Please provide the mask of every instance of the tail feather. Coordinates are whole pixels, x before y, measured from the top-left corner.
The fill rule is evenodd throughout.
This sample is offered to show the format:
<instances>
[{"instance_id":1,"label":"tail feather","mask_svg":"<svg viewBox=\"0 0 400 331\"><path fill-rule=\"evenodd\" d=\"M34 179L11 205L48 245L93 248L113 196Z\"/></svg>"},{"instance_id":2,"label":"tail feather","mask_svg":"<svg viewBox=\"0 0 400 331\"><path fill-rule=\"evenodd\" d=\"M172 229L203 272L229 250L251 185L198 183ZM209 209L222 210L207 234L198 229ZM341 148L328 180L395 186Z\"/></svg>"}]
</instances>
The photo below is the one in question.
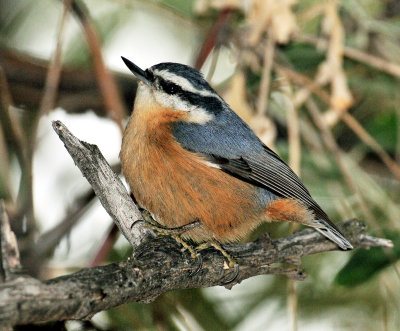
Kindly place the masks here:
<instances>
[{"instance_id":1,"label":"tail feather","mask_svg":"<svg viewBox=\"0 0 400 331\"><path fill-rule=\"evenodd\" d=\"M313 227L324 236L333 242L337 244L340 248L344 250L349 250L354 248L351 244L343 235L333 224L334 223L330 224L326 221L321 219L317 219L314 224Z\"/></svg>"}]
</instances>

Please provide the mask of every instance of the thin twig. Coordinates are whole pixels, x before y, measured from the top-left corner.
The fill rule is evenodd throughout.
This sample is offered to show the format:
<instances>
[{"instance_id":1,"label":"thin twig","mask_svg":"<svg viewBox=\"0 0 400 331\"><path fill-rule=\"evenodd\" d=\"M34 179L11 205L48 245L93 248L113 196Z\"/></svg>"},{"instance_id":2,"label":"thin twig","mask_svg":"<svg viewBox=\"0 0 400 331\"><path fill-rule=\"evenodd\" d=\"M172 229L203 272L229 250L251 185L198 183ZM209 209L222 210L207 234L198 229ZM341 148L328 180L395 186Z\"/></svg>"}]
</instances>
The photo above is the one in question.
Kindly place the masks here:
<instances>
[{"instance_id":1,"label":"thin twig","mask_svg":"<svg viewBox=\"0 0 400 331\"><path fill-rule=\"evenodd\" d=\"M214 75L218 61L220 50L220 46L218 46L214 48L213 57L212 55L210 67L207 74L206 80L209 82L213 79L212 78Z\"/></svg>"},{"instance_id":2,"label":"thin twig","mask_svg":"<svg viewBox=\"0 0 400 331\"><path fill-rule=\"evenodd\" d=\"M400 168L398 165L373 137L368 133L352 115L345 111L341 116L342 116L341 120L352 129L355 134L379 156L382 161L388 168L397 179L400 180ZM297 84L300 84L307 88L319 97L326 103L329 104L329 95L315 82L310 79L306 76L298 73L290 69L280 66L276 66L278 70L279 70L286 75ZM308 97L301 100L303 102L305 102L311 94L308 94ZM295 106L299 106L302 104L299 103Z\"/></svg>"},{"instance_id":3,"label":"thin twig","mask_svg":"<svg viewBox=\"0 0 400 331\"><path fill-rule=\"evenodd\" d=\"M343 113L342 118L343 122L347 124L359 138L375 152L379 156L382 161L397 179L400 181L400 167L389 155L381 146L360 124L353 116L348 113Z\"/></svg>"},{"instance_id":4,"label":"thin twig","mask_svg":"<svg viewBox=\"0 0 400 331\"><path fill-rule=\"evenodd\" d=\"M273 62L275 46L275 41L272 33L269 33L267 37L265 48L264 50L263 67L261 74L261 80L260 85L257 102L257 116L264 116L267 112L269 92L270 89L271 73Z\"/></svg>"},{"instance_id":5,"label":"thin twig","mask_svg":"<svg viewBox=\"0 0 400 331\"><path fill-rule=\"evenodd\" d=\"M19 209L26 214L27 223L26 227L23 223L18 225L18 232L26 232L35 226L35 221L33 197L33 155L35 151L38 127L41 116L48 112L54 105L58 87L61 71L61 56L62 38L68 12L68 5L65 1L64 7L57 34L56 46L51 61L50 61L45 82L44 92L39 111L38 111L32 116L28 133L28 138L26 142L26 156L22 172L18 197Z\"/></svg>"},{"instance_id":6,"label":"thin twig","mask_svg":"<svg viewBox=\"0 0 400 331\"><path fill-rule=\"evenodd\" d=\"M90 262L89 267L92 267L100 265L106 258L114 245L118 237L118 227L113 223L110 228L110 229L107 234L106 238L103 243L102 243L93 260Z\"/></svg>"},{"instance_id":7,"label":"thin twig","mask_svg":"<svg viewBox=\"0 0 400 331\"><path fill-rule=\"evenodd\" d=\"M93 24L90 19L87 9L82 1L78 0L73 0L71 8L76 15L83 27L88 45L93 57L94 69L102 96L104 101L106 110L110 116L116 123L122 132L123 130L123 120L127 113L126 108L122 100L117 86L113 77L107 69L104 63L100 42Z\"/></svg>"},{"instance_id":8,"label":"thin twig","mask_svg":"<svg viewBox=\"0 0 400 331\"><path fill-rule=\"evenodd\" d=\"M43 91L43 96L40 107L40 114L47 114L50 110L54 108L57 93L61 74L62 66L61 56L62 54L62 48L63 36L65 28L69 10L70 4L72 0L63 0L63 10L57 33L56 44L53 54L49 63L45 84Z\"/></svg>"},{"instance_id":9,"label":"thin twig","mask_svg":"<svg viewBox=\"0 0 400 331\"><path fill-rule=\"evenodd\" d=\"M331 131L322 119L322 116L319 109L317 105L312 98L311 98L306 101L306 105L313 120L316 125L320 131L323 140L326 146L331 153L340 169L345 180L349 188L352 193L356 197L361 211L365 218L372 222L373 221L373 217L371 212L365 203L360 194L357 186L350 171L347 166L344 160L342 151L337 144L333 135Z\"/></svg>"},{"instance_id":10,"label":"thin twig","mask_svg":"<svg viewBox=\"0 0 400 331\"><path fill-rule=\"evenodd\" d=\"M25 163L24 146L24 142L22 134L22 129L19 124L16 118L11 118L10 109L14 104L12 99L7 80L7 78L2 67L0 65L0 121L3 127L3 131L5 132L7 141L12 144L15 153L17 157L21 167L23 168Z\"/></svg>"},{"instance_id":11,"label":"thin twig","mask_svg":"<svg viewBox=\"0 0 400 331\"><path fill-rule=\"evenodd\" d=\"M296 174L300 177L301 167L301 148L299 126L298 110L294 104L293 93L291 85L285 72L278 69L280 80L281 89L286 98L287 124L289 148L289 165ZM287 279L287 306L291 330L296 331L298 330L298 303L297 286L296 281L292 279ZM298 224L290 223L289 231L292 235L299 227Z\"/></svg>"},{"instance_id":12,"label":"thin twig","mask_svg":"<svg viewBox=\"0 0 400 331\"><path fill-rule=\"evenodd\" d=\"M329 93L322 89L318 82L313 80L305 75L286 67L284 67L275 63L274 66L275 68L285 74L285 76L295 83L304 86L312 92L317 96L324 102L329 105L330 101L330 97ZM295 102L295 106L298 108L307 100L303 100L300 102ZM294 100L298 101L295 98Z\"/></svg>"},{"instance_id":13,"label":"thin twig","mask_svg":"<svg viewBox=\"0 0 400 331\"><path fill-rule=\"evenodd\" d=\"M221 30L226 26L233 14L233 9L227 8L220 11L218 16L211 29L208 33L200 49L196 58L194 66L196 69L200 70L204 64L206 60L214 48L220 43L219 39Z\"/></svg>"},{"instance_id":14,"label":"thin twig","mask_svg":"<svg viewBox=\"0 0 400 331\"><path fill-rule=\"evenodd\" d=\"M394 76L400 77L400 65L386 60L381 58L364 52L351 47L345 46L343 49L343 53L345 57L361 62ZM325 49L329 46L327 40L307 35L299 35L295 38L300 42L308 43L320 48Z\"/></svg>"},{"instance_id":15,"label":"thin twig","mask_svg":"<svg viewBox=\"0 0 400 331\"><path fill-rule=\"evenodd\" d=\"M47 231L41 235L38 239L33 252L37 260L43 259L43 257L51 255L53 251L57 246L62 238L68 234L77 222L81 219L83 214L90 208L94 200L95 196L94 192L90 189L89 191L84 193L74 200L71 206L72 208L62 220L53 228Z\"/></svg>"},{"instance_id":16,"label":"thin twig","mask_svg":"<svg viewBox=\"0 0 400 331\"><path fill-rule=\"evenodd\" d=\"M353 130L355 134L379 156L382 161L388 168L397 179L400 180L400 168L397 164L381 146L360 124L352 115L345 111L341 116L342 116L341 120ZM278 70L279 70L286 75L292 80L298 84L300 84L307 88L319 97L326 103L329 104L329 95L315 82L310 79L306 76L298 73L290 69L280 66L276 66ZM301 100L303 102L305 102L311 94L308 94L308 97ZM302 104L299 103L295 106L299 106Z\"/></svg>"}]
</instances>

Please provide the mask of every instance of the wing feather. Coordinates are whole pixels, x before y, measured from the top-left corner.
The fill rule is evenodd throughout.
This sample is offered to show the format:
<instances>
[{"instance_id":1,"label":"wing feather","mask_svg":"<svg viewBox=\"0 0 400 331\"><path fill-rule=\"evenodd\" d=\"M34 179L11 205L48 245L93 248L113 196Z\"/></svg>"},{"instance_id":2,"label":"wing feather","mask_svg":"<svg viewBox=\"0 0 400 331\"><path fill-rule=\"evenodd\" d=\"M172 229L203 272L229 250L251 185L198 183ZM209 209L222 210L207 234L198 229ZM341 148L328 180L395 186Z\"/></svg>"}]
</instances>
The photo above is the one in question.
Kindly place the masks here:
<instances>
[{"instance_id":1,"label":"wing feather","mask_svg":"<svg viewBox=\"0 0 400 331\"><path fill-rule=\"evenodd\" d=\"M306 206L312 209L317 216L329 221L328 216L314 200L307 189L294 172L275 154L266 153L262 155L241 157L236 159L227 159L214 154L202 154L208 161L217 164L221 170L226 172L238 178L257 186L272 192L279 197L288 198L294 198L300 201Z\"/></svg>"}]
</instances>

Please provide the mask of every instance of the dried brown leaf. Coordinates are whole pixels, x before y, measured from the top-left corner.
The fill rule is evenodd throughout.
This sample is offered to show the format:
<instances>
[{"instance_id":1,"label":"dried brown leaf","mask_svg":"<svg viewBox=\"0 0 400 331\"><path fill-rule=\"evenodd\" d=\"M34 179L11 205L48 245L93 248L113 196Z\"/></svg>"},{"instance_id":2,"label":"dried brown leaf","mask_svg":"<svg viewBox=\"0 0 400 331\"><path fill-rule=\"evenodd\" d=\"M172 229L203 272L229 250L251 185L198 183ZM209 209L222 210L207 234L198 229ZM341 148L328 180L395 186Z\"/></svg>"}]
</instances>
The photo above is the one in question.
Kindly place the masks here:
<instances>
[{"instance_id":1,"label":"dried brown leaf","mask_svg":"<svg viewBox=\"0 0 400 331\"><path fill-rule=\"evenodd\" d=\"M255 46L260 40L266 30L270 30L275 40L279 43L287 43L291 35L297 31L297 25L296 18L291 8L297 3L297 0L251 0L247 1L233 0L198 0L195 4L195 11L200 14L204 14L209 8L220 10L227 8L237 9L242 11L246 17L246 21L248 24L248 42L250 46Z\"/></svg>"}]
</instances>

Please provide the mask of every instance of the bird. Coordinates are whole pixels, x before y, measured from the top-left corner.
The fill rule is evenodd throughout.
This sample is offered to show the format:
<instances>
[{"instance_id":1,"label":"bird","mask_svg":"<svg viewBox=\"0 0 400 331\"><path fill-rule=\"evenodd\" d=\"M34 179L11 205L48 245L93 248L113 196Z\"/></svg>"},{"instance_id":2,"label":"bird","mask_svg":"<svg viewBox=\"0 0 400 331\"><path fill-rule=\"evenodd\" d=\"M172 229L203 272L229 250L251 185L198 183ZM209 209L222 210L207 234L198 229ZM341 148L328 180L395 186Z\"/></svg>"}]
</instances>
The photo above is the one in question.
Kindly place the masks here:
<instances>
[{"instance_id":1,"label":"bird","mask_svg":"<svg viewBox=\"0 0 400 331\"><path fill-rule=\"evenodd\" d=\"M122 171L134 197L140 206L148 211L163 229L183 229L181 237L184 242L191 241L206 247L211 245L220 250L229 261L229 266L235 265L234 261L223 249L221 245L240 241L245 238L259 225L266 222L293 222L312 227L345 251L354 248L310 194L308 190L291 168L272 150L263 143L250 128L209 84L198 70L183 64L168 62L156 64L144 70L126 58L121 58L139 81L132 113L124 131L120 154Z\"/></svg>"}]
</instances>

